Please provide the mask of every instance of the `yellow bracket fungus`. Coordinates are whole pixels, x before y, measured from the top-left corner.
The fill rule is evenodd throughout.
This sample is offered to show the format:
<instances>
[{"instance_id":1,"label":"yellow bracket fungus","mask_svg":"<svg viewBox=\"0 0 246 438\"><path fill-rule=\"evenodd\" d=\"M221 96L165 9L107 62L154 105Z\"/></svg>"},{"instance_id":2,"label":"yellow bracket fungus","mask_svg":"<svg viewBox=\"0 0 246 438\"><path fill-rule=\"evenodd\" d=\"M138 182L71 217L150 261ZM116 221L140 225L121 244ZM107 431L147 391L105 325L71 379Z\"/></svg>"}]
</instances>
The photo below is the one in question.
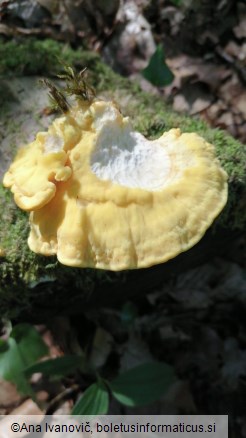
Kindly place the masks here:
<instances>
[{"instance_id":1,"label":"yellow bracket fungus","mask_svg":"<svg viewBox=\"0 0 246 438\"><path fill-rule=\"evenodd\" d=\"M177 128L164 133L158 140L149 141L141 134L133 130L128 118L123 117L114 103L94 99L90 102L79 102L63 116L55 120L46 133L38 133L35 141L20 150L4 177L4 185L11 188L18 206L24 210L30 211L30 232L28 243L31 250L47 256L56 254L61 263L71 266L118 270L142 268L164 262L187 250L199 241L226 203L227 199L227 176L215 156L214 147L195 133L182 133Z\"/></svg>"}]
</instances>

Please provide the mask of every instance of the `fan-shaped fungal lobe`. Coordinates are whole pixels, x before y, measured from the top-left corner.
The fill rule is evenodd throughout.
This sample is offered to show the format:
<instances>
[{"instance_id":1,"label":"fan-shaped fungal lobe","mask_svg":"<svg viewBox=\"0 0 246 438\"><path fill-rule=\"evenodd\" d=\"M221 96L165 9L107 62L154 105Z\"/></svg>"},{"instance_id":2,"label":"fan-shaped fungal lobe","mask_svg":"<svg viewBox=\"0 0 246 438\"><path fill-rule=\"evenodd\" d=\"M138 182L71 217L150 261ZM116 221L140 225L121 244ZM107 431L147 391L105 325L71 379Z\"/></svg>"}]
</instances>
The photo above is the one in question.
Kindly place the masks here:
<instances>
[{"instance_id":1,"label":"fan-shaped fungal lobe","mask_svg":"<svg viewBox=\"0 0 246 438\"><path fill-rule=\"evenodd\" d=\"M140 268L162 263L188 249L199 241L227 201L227 176L215 156L214 147L194 133L181 134L178 128L165 133L157 140L149 141L141 134L133 130L128 119L122 116L113 102L95 101L90 105L79 105L71 109L67 115L56 119L46 133L39 133L33 143L21 149L4 178L4 184L13 191L16 203L23 209L30 211L30 223L31 229L28 241L30 249L37 253L48 255L57 254L58 260L65 265L81 267L90 267L113 270Z\"/></svg>"}]
</instances>

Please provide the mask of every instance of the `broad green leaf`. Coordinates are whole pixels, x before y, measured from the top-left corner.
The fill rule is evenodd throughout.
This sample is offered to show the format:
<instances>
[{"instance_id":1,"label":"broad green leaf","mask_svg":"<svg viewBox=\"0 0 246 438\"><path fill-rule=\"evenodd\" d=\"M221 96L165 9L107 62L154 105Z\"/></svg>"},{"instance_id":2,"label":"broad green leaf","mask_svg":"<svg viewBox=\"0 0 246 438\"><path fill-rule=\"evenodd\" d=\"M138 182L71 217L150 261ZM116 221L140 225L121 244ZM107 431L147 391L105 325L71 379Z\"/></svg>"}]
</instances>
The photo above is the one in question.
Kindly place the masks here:
<instances>
[{"instance_id":1,"label":"broad green leaf","mask_svg":"<svg viewBox=\"0 0 246 438\"><path fill-rule=\"evenodd\" d=\"M5 352L8 351L9 347L8 342L4 340L0 339L0 354Z\"/></svg>"},{"instance_id":2,"label":"broad green leaf","mask_svg":"<svg viewBox=\"0 0 246 438\"><path fill-rule=\"evenodd\" d=\"M164 363L156 362L144 364L131 369L121 374L109 384L113 395L119 402L128 406L138 406L148 404L153 402L161 397L175 380L175 376L172 367Z\"/></svg>"},{"instance_id":3,"label":"broad green leaf","mask_svg":"<svg viewBox=\"0 0 246 438\"><path fill-rule=\"evenodd\" d=\"M169 84L173 81L174 77L173 73L171 71L165 62L165 58L164 51L162 45L158 45L156 50L150 59L148 66L142 71L142 75L151 83L156 86L161 87Z\"/></svg>"},{"instance_id":4,"label":"broad green leaf","mask_svg":"<svg viewBox=\"0 0 246 438\"><path fill-rule=\"evenodd\" d=\"M109 399L109 394L106 385L102 381L98 381L87 388L83 395L76 404L73 409L72 412L73 415L102 415L108 413Z\"/></svg>"},{"instance_id":5,"label":"broad green leaf","mask_svg":"<svg viewBox=\"0 0 246 438\"><path fill-rule=\"evenodd\" d=\"M59 378L71 373L75 370L84 367L84 356L75 355L66 356L60 357L53 359L49 359L35 364L25 369L25 375L30 376L34 373L41 373L47 376L52 377Z\"/></svg>"},{"instance_id":6,"label":"broad green leaf","mask_svg":"<svg viewBox=\"0 0 246 438\"><path fill-rule=\"evenodd\" d=\"M181 6L182 2L182 0L171 0L172 3L177 6Z\"/></svg>"},{"instance_id":7,"label":"broad green leaf","mask_svg":"<svg viewBox=\"0 0 246 438\"><path fill-rule=\"evenodd\" d=\"M48 348L40 335L34 327L28 324L20 324L15 326L12 331L10 337L14 339L17 343L19 352L26 367L30 366L34 363L40 358L48 354Z\"/></svg>"},{"instance_id":8,"label":"broad green leaf","mask_svg":"<svg viewBox=\"0 0 246 438\"><path fill-rule=\"evenodd\" d=\"M31 326L27 324L20 324L13 329L8 340L0 342L0 376L4 379L10 381L16 385L19 392L33 396L34 395L30 384L24 374L24 369L34 363L38 359L46 354L48 349L47 348L38 332Z\"/></svg>"},{"instance_id":9,"label":"broad green leaf","mask_svg":"<svg viewBox=\"0 0 246 438\"><path fill-rule=\"evenodd\" d=\"M18 346L15 340L9 337L9 340L5 342L5 352L4 349L3 344L1 341L0 364L0 376L4 379L10 381L15 384L19 392L26 395L32 395L32 389L28 381L22 372L24 365L21 356L19 352Z\"/></svg>"}]
</instances>

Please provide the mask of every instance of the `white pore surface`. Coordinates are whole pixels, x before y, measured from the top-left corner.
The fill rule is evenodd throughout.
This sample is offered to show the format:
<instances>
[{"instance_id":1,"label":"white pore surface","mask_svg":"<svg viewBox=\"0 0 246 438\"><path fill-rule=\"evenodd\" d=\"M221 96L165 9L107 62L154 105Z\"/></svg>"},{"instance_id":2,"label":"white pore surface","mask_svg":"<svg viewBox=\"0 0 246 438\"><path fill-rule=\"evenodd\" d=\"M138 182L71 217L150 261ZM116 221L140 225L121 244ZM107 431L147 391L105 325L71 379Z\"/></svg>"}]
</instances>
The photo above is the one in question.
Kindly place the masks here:
<instances>
[{"instance_id":1,"label":"white pore surface","mask_svg":"<svg viewBox=\"0 0 246 438\"><path fill-rule=\"evenodd\" d=\"M91 159L91 169L101 180L107 180L125 187L134 188L139 188L151 191L156 191L161 189L167 185L171 168L169 156L162 146L157 141L153 142L148 141L144 136L139 133L132 131L128 123L121 125L117 119L116 109L108 106L104 112L96 112L94 126L99 135Z\"/></svg>"},{"instance_id":2,"label":"white pore surface","mask_svg":"<svg viewBox=\"0 0 246 438\"><path fill-rule=\"evenodd\" d=\"M52 135L48 133L45 139L44 146L44 153L47 154L52 153L59 152L63 149L64 143L64 142L63 138L57 135Z\"/></svg>"},{"instance_id":3,"label":"white pore surface","mask_svg":"<svg viewBox=\"0 0 246 438\"><path fill-rule=\"evenodd\" d=\"M43 144L45 154L60 152L62 149L63 151L64 143L64 134L62 128L63 125L66 120L64 116L62 116L54 122L54 126L51 127L51 130L45 134L44 141L44 146Z\"/></svg>"}]
</instances>

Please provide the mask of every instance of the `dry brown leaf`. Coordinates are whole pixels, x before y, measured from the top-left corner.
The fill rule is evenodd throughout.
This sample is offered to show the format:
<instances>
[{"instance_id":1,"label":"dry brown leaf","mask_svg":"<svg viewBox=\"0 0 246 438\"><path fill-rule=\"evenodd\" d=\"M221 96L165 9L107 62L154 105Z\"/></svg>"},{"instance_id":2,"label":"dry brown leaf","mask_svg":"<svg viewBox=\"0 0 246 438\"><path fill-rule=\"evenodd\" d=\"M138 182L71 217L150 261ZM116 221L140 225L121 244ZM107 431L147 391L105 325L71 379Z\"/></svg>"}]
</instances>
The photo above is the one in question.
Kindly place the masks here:
<instances>
[{"instance_id":1,"label":"dry brown leaf","mask_svg":"<svg viewBox=\"0 0 246 438\"><path fill-rule=\"evenodd\" d=\"M10 382L3 380L0 377L0 405L1 409L4 408L4 409L15 405L21 401L21 397L19 393L17 391L15 385Z\"/></svg>"},{"instance_id":2,"label":"dry brown leaf","mask_svg":"<svg viewBox=\"0 0 246 438\"><path fill-rule=\"evenodd\" d=\"M233 31L237 38L246 38L246 6L241 3L238 4L238 9L239 21L238 25L233 28Z\"/></svg>"},{"instance_id":3,"label":"dry brown leaf","mask_svg":"<svg viewBox=\"0 0 246 438\"><path fill-rule=\"evenodd\" d=\"M10 413L12 414L10 415L43 415L43 413L36 403L31 399L28 399Z\"/></svg>"},{"instance_id":4,"label":"dry brown leaf","mask_svg":"<svg viewBox=\"0 0 246 438\"><path fill-rule=\"evenodd\" d=\"M66 400L54 411L54 415L70 415L71 413L72 407L73 409L73 404L72 400Z\"/></svg>"},{"instance_id":5,"label":"dry brown leaf","mask_svg":"<svg viewBox=\"0 0 246 438\"><path fill-rule=\"evenodd\" d=\"M206 113L207 119L211 121L211 122L217 120L217 118L221 115L223 111L225 111L227 107L222 100L217 100L216 103L212 104L209 108L208 106Z\"/></svg>"},{"instance_id":6,"label":"dry brown leaf","mask_svg":"<svg viewBox=\"0 0 246 438\"><path fill-rule=\"evenodd\" d=\"M173 37L174 36L178 33L180 29L180 25L184 19L185 17L184 13L179 9L173 6L168 6L161 9L161 20L164 20L169 22L170 28L170 33Z\"/></svg>"},{"instance_id":7,"label":"dry brown leaf","mask_svg":"<svg viewBox=\"0 0 246 438\"><path fill-rule=\"evenodd\" d=\"M13 423L13 419L12 415L16 416L15 417L15 422L21 424L24 422L34 424L39 424L44 416L43 412L40 409L34 401L30 399L28 399L17 408L12 411L10 415L6 416L1 420L0 425L0 438L18 438L23 437L23 432L11 432L11 424ZM31 415L31 421L29 420ZM18 418L19 415L19 420Z\"/></svg>"},{"instance_id":8,"label":"dry brown leaf","mask_svg":"<svg viewBox=\"0 0 246 438\"><path fill-rule=\"evenodd\" d=\"M1 23L0 26L0 34L1 34L9 36L13 34L13 29L7 25Z\"/></svg>"},{"instance_id":9,"label":"dry brown leaf","mask_svg":"<svg viewBox=\"0 0 246 438\"><path fill-rule=\"evenodd\" d=\"M233 103L232 103L235 108L243 114L244 120L246 120L246 91L245 91L237 97L233 99Z\"/></svg>"},{"instance_id":10,"label":"dry brown leaf","mask_svg":"<svg viewBox=\"0 0 246 438\"><path fill-rule=\"evenodd\" d=\"M129 337L128 341L126 343L122 348L122 353L120 361L120 370L122 372L139 365L143 363L153 361L153 358L149 350L147 343L136 333L132 332Z\"/></svg>"},{"instance_id":11,"label":"dry brown leaf","mask_svg":"<svg viewBox=\"0 0 246 438\"><path fill-rule=\"evenodd\" d=\"M190 115L194 115L200 113L206 109L211 105L211 101L210 100L206 100L203 98L198 97L194 102L191 107L191 108L189 112Z\"/></svg>"},{"instance_id":12,"label":"dry brown leaf","mask_svg":"<svg viewBox=\"0 0 246 438\"><path fill-rule=\"evenodd\" d=\"M194 399L192 394L188 383L184 381L179 380L173 384L168 392L168 394L164 397L164 401L169 403L173 405L183 412L189 414L193 413L194 414L196 413L197 409L195 404Z\"/></svg>"},{"instance_id":13,"label":"dry brown leaf","mask_svg":"<svg viewBox=\"0 0 246 438\"><path fill-rule=\"evenodd\" d=\"M184 309L205 309L209 307L212 303L210 298L205 289L204 291L195 289L194 287L193 289L182 289L175 292L179 292L177 294L173 295L177 301L183 305Z\"/></svg>"},{"instance_id":14,"label":"dry brown leaf","mask_svg":"<svg viewBox=\"0 0 246 438\"><path fill-rule=\"evenodd\" d=\"M221 82L231 75L230 71L227 67L215 65L213 63L209 63L201 58L196 58L185 55L180 55L176 57L169 59L169 66L177 78L182 79L182 83L186 83L188 78L190 80L195 80L206 84L214 91L220 86Z\"/></svg>"},{"instance_id":15,"label":"dry brown leaf","mask_svg":"<svg viewBox=\"0 0 246 438\"><path fill-rule=\"evenodd\" d=\"M246 351L239 348L238 340L232 337L225 340L224 345L224 354L223 361L224 359L224 364L222 368L222 376L228 386L234 389L236 389L239 383L240 376L246 376Z\"/></svg>"},{"instance_id":16,"label":"dry brown leaf","mask_svg":"<svg viewBox=\"0 0 246 438\"><path fill-rule=\"evenodd\" d=\"M171 325L167 325L160 327L159 331L160 339L165 342L172 341L191 341L191 339L189 335L188 335L184 332L178 329L174 329Z\"/></svg>"},{"instance_id":17,"label":"dry brown leaf","mask_svg":"<svg viewBox=\"0 0 246 438\"><path fill-rule=\"evenodd\" d=\"M59 4L59 0L36 0L40 5L46 9L52 14L57 12L58 10Z\"/></svg>"},{"instance_id":18,"label":"dry brown leaf","mask_svg":"<svg viewBox=\"0 0 246 438\"><path fill-rule=\"evenodd\" d=\"M223 84L221 86L218 93L221 98L229 104L231 104L232 99L239 96L244 92L244 88L239 81L237 75L234 73L231 77L230 79L229 79Z\"/></svg>"},{"instance_id":19,"label":"dry brown leaf","mask_svg":"<svg viewBox=\"0 0 246 438\"><path fill-rule=\"evenodd\" d=\"M224 125L228 127L234 124L234 120L233 116L231 112L227 111L228 112L224 112L217 120L217 123L221 125Z\"/></svg>"},{"instance_id":20,"label":"dry brown leaf","mask_svg":"<svg viewBox=\"0 0 246 438\"><path fill-rule=\"evenodd\" d=\"M236 58L239 58L241 50L241 46L239 45L234 41L229 41L229 42L224 49L224 50L227 54Z\"/></svg>"},{"instance_id":21,"label":"dry brown leaf","mask_svg":"<svg viewBox=\"0 0 246 438\"><path fill-rule=\"evenodd\" d=\"M179 112L188 112L190 107L188 102L187 102L185 98L182 94L178 94L174 97L173 102L173 109Z\"/></svg>"},{"instance_id":22,"label":"dry brown leaf","mask_svg":"<svg viewBox=\"0 0 246 438\"><path fill-rule=\"evenodd\" d=\"M238 136L238 138L240 138L243 144L244 143L246 142L246 129L245 124L244 122L241 126L237 126Z\"/></svg>"}]
</instances>

